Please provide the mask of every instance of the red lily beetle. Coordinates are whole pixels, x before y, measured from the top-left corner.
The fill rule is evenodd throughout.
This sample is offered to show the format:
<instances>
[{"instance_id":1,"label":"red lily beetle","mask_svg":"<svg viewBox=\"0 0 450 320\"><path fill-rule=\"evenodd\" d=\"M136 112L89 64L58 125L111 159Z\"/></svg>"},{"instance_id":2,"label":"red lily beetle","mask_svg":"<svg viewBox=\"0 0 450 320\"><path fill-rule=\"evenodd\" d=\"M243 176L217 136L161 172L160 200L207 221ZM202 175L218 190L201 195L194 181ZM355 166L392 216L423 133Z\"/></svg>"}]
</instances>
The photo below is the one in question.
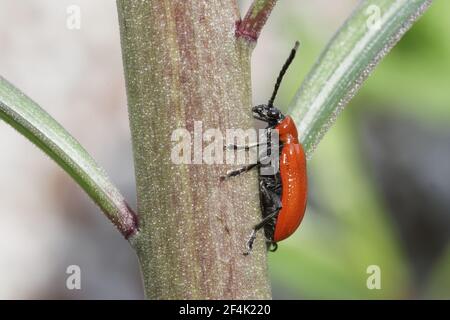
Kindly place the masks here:
<instances>
[{"instance_id":1,"label":"red lily beetle","mask_svg":"<svg viewBox=\"0 0 450 320\"><path fill-rule=\"evenodd\" d=\"M276 129L279 139L279 169L272 174L266 175L259 174L260 198L263 220L255 225L247 244L247 250L243 255L248 255L251 251L258 231L264 227L267 246L271 251L277 250L277 242L285 239L295 232L302 220L306 209L307 195L307 180L306 159L304 150L298 139L298 134L296 126L292 118L281 113L273 104L283 77L296 54L299 45L297 41L279 75L271 98L267 104L255 106L252 110L254 117L267 123L267 149L273 150L272 131ZM254 168L262 168L273 164L264 164L260 155L259 161L255 164L248 165L237 170L229 171L221 180L246 172ZM240 146L234 145L226 146L236 149L248 149L262 144L256 144L251 146Z\"/></svg>"}]
</instances>

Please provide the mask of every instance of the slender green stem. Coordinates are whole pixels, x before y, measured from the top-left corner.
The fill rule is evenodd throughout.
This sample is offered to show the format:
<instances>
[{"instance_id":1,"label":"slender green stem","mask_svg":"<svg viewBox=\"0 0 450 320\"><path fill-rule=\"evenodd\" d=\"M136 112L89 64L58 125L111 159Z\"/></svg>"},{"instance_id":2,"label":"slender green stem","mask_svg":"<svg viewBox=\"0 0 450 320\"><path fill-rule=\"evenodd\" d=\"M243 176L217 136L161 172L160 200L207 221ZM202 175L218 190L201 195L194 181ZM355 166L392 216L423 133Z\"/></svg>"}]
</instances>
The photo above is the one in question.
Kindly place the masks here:
<instances>
[{"instance_id":1,"label":"slender green stem","mask_svg":"<svg viewBox=\"0 0 450 320\"><path fill-rule=\"evenodd\" d=\"M362 2L330 42L309 74L290 105L289 112L298 124L298 129L308 157L310 157L318 143L339 114L358 90L374 68L393 47L413 24L426 10L432 2L431 0L367 0Z\"/></svg>"},{"instance_id":2,"label":"slender green stem","mask_svg":"<svg viewBox=\"0 0 450 320\"><path fill-rule=\"evenodd\" d=\"M252 42L256 42L261 32L271 13L277 2L277 0L254 0L244 18L238 23L236 31L236 36L244 38Z\"/></svg>"},{"instance_id":3,"label":"slender green stem","mask_svg":"<svg viewBox=\"0 0 450 320\"><path fill-rule=\"evenodd\" d=\"M135 233L137 228L135 216L116 187L110 181L105 172L70 134L45 111L6 80L0 77L0 118L16 129L58 163L87 193L99 206L107 216L126 238Z\"/></svg>"}]
</instances>

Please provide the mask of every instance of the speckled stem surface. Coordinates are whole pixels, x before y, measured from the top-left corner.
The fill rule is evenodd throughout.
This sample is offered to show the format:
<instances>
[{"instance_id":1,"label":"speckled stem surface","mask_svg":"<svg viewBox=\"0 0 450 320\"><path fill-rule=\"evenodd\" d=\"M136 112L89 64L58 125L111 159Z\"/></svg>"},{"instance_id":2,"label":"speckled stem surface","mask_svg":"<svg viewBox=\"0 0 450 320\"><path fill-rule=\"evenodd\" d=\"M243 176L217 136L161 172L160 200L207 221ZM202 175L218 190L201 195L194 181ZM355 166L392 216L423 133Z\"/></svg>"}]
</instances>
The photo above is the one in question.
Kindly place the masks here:
<instances>
[{"instance_id":1,"label":"speckled stem surface","mask_svg":"<svg viewBox=\"0 0 450 320\"><path fill-rule=\"evenodd\" d=\"M232 167L228 165L208 165L204 164L178 165L171 162L171 133L178 128L185 128L193 133L195 121L202 121L204 130L215 127L224 133L227 128L251 128L253 124L251 113L250 48L249 43L235 37L235 27L240 15L235 0L190 0L133 1L117 0L127 87L129 112L135 161L140 232L131 240L139 255L147 297L153 299L259 299L271 297L263 239L259 236L253 255L246 257L242 255L253 224L260 219L257 172L248 173L243 177L220 182L218 177Z\"/></svg>"}]
</instances>

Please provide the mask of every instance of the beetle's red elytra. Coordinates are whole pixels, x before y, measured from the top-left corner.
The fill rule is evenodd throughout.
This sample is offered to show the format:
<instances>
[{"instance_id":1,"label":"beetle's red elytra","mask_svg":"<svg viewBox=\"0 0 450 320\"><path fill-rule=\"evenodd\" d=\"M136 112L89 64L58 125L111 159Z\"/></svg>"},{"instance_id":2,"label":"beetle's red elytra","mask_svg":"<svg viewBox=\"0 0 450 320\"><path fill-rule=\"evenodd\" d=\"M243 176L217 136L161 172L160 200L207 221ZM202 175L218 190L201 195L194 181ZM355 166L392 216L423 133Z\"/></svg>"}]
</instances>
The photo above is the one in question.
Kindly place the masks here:
<instances>
[{"instance_id":1,"label":"beetle's red elytra","mask_svg":"<svg viewBox=\"0 0 450 320\"><path fill-rule=\"evenodd\" d=\"M297 130L294 122L291 117L287 116L275 129L279 131L279 137L280 141L283 145L280 158L280 169L282 190L281 197L282 208L280 209L275 226L273 241L277 242L285 239L295 232L302 220L306 209L307 190L306 158L303 148L298 140Z\"/></svg>"}]
</instances>

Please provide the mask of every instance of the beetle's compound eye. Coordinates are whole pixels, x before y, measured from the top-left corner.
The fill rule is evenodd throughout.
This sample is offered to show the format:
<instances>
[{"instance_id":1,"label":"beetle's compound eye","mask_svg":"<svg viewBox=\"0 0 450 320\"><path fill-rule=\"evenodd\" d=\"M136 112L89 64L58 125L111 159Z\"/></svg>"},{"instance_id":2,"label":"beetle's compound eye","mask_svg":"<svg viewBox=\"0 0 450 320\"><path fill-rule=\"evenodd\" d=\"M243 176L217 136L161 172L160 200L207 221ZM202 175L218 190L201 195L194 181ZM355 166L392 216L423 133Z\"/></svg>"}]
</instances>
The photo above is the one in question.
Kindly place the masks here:
<instances>
[{"instance_id":1,"label":"beetle's compound eye","mask_svg":"<svg viewBox=\"0 0 450 320\"><path fill-rule=\"evenodd\" d=\"M252 109L252 112L260 113L262 110L262 106L260 105L256 106L255 105Z\"/></svg>"}]
</instances>

